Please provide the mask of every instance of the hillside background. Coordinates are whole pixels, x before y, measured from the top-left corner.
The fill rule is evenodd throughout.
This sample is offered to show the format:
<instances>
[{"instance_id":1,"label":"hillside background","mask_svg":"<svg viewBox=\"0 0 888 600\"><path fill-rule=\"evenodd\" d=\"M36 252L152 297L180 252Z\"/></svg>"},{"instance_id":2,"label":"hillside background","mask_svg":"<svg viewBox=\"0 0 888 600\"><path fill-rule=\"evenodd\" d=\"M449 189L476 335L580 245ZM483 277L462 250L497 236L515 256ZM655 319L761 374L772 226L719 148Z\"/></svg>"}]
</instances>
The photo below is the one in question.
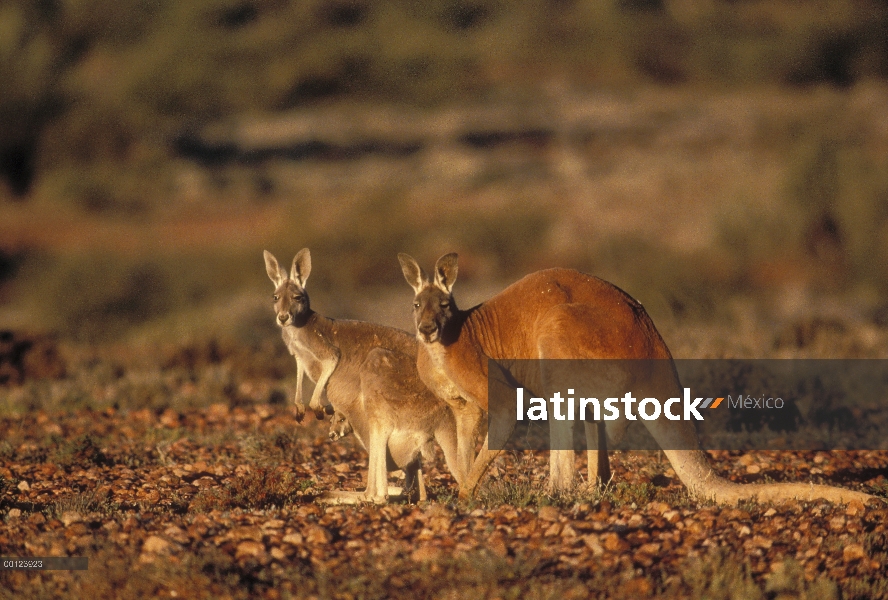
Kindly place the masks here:
<instances>
[{"instance_id":1,"label":"hillside background","mask_svg":"<svg viewBox=\"0 0 888 600\"><path fill-rule=\"evenodd\" d=\"M851 355L879 353L888 313L888 6L873 0L755 0L343 1L3 0L0 8L0 326L88 341L225 337L250 345L274 336L261 250L269 249L287 264L301 247L311 247L315 266L309 286L315 308L331 316L366 318L410 329L408 289L399 271L395 253L408 251L429 268L438 255L457 250L461 258L457 298L467 307L529 271L549 266L573 266L616 282L645 304L680 355L719 354L684 341L687 323L745 325L747 354L799 348L820 330L867 329Z\"/></svg>"}]
</instances>

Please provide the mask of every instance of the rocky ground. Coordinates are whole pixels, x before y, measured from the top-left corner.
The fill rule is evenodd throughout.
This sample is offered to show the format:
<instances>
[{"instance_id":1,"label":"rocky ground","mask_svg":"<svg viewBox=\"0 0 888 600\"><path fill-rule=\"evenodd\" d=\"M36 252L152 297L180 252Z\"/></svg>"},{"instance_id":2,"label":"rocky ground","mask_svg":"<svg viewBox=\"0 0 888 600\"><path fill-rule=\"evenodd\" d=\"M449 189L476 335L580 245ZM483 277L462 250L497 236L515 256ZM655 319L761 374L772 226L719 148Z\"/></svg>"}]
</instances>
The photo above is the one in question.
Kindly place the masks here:
<instances>
[{"instance_id":1,"label":"rocky ground","mask_svg":"<svg viewBox=\"0 0 888 600\"><path fill-rule=\"evenodd\" d=\"M541 452L510 455L496 465L478 498L471 503L457 502L455 485L440 456L427 473L431 501L423 505L325 506L316 500L321 493L338 489L359 489L368 458L352 436L334 444L326 439L327 424L310 417L297 423L290 404L289 379L280 380L275 364L285 371L287 356L265 356L263 372L232 349L215 344L163 349L135 357L118 351L76 352L36 339L17 361L6 351L3 365L18 383L2 388L3 411L0 421L0 552L4 557L88 556L88 571L0 571L0 596L104 598L152 596L202 598L469 598L633 598L653 594L668 598L867 598L888 597L888 508L883 504L836 506L818 502L789 507L750 504L728 509L691 501L659 453L613 453L614 480L606 490L554 496L545 494L546 454ZM886 496L887 452L711 452L710 458L720 472L737 482L770 479L829 482ZM44 379L31 379L30 371L43 368Z\"/></svg>"}]
</instances>

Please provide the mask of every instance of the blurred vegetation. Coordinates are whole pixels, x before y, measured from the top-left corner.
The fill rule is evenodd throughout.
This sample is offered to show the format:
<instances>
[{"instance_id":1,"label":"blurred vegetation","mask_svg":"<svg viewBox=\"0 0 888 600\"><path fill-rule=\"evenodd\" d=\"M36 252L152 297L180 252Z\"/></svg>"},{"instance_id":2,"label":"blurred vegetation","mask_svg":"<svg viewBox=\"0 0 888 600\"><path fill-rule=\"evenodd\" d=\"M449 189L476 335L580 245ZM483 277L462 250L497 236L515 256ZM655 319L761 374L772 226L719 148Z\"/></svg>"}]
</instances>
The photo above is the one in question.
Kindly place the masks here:
<instances>
[{"instance_id":1,"label":"blurred vegetation","mask_svg":"<svg viewBox=\"0 0 888 600\"><path fill-rule=\"evenodd\" d=\"M431 105L458 98L491 96L510 88L518 89L556 72L593 85L613 85L631 82L744 84L755 83L828 83L844 86L864 78L884 78L888 73L888 4L871 0L744 1L704 0L538 0L509 3L498 0L312 0L292 3L281 0L205 0L191 3L162 0L4 0L0 5L0 120L0 163L15 191L26 191L31 175L64 165L83 165L137 158L144 164L164 153L169 128L243 112L283 110L338 96Z\"/></svg>"},{"instance_id":2,"label":"blurred vegetation","mask_svg":"<svg viewBox=\"0 0 888 600\"><path fill-rule=\"evenodd\" d=\"M116 238L74 249L34 239L0 240L0 300L16 299L30 313L17 319L84 338L116 337L135 326L180 313L199 320L220 297L264 285L259 249L290 253L309 245L320 262L312 284L328 314L369 318L357 300L331 291L404 287L393 256L400 251L416 252L424 264L447 250L460 250L466 280L507 281L533 269L559 264L601 273L664 312L710 314L725 290L751 289L768 284L767 265L778 255L818 265L811 276L824 289L841 289L852 281L888 288L888 165L867 132L842 130L836 123L846 107L839 102L822 114L757 125L755 145L789 158L780 205L764 209L738 192L720 218L714 248L678 256L642 234L611 234L551 208L565 196L576 205L596 190L563 183L551 157L559 142L558 130L506 132L506 143L482 137L461 139L464 148L439 159L440 180L430 184L428 148L414 152L409 142L394 147L404 161L396 168L376 156L346 167L334 147L328 164L246 154L232 161L196 161L182 152L182 140L233 118L296 113L332 104L383 105L433 111L457 104L555 106L565 84L573 91L660 89L746 89L757 86L843 90L888 78L888 4L874 0L527 0L515 3L498 0L200 0L0 0L0 206L33 206L34 219L55 215L90 238L97 223ZM192 248L186 232L116 253L132 242L132 224L155 222L171 214L197 222L209 212L235 215L245 226L270 206L272 224L241 240L236 227L204 234L217 242ZM618 131L567 132L567 141L587 164L585 178L608 174L601 157L623 142L653 145L659 124ZM242 320L241 336L260 319L258 308L240 306L227 321ZM328 198L351 203L348 211L333 209ZM707 151L690 149L686 160L697 161ZM385 174L362 179L362 168ZM663 128L672 124L664 107Z\"/></svg>"}]
</instances>

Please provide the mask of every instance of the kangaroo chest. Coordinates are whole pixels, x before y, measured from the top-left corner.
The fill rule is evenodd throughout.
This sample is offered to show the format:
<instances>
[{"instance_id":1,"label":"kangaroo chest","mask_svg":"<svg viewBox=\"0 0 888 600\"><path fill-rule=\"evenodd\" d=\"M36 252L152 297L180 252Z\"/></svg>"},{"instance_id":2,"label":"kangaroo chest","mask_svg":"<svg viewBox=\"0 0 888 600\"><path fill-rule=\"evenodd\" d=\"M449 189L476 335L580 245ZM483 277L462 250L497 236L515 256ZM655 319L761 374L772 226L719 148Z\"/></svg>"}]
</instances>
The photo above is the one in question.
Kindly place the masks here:
<instances>
[{"instance_id":1,"label":"kangaroo chest","mask_svg":"<svg viewBox=\"0 0 888 600\"><path fill-rule=\"evenodd\" d=\"M448 368L448 364L445 349L437 344L425 345L425 356L421 358L419 365L423 383L438 397L447 400L462 398L469 400L475 400L460 384L457 380L449 374L453 371Z\"/></svg>"},{"instance_id":2,"label":"kangaroo chest","mask_svg":"<svg viewBox=\"0 0 888 600\"><path fill-rule=\"evenodd\" d=\"M304 332L294 327L287 327L282 330L282 336L288 350L299 362L307 375L313 382L317 382L323 369L323 361L327 359L317 350L318 343L311 337L312 333Z\"/></svg>"}]
</instances>

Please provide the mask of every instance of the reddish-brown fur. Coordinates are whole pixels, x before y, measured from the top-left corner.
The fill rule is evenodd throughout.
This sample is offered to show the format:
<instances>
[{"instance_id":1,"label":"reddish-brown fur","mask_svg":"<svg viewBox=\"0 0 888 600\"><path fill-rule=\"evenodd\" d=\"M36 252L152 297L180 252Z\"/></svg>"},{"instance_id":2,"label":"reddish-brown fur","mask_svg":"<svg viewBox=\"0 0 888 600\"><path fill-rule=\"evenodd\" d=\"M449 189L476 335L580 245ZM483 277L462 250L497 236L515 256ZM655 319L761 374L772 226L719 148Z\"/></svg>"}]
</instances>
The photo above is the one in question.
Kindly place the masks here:
<instances>
[{"instance_id":1,"label":"reddish-brown fur","mask_svg":"<svg viewBox=\"0 0 888 600\"><path fill-rule=\"evenodd\" d=\"M441 398L460 396L488 410L487 381L488 359L595 358L626 359L671 359L670 352L643 307L619 288L597 278L568 269L550 269L528 275L487 301L463 312L457 308L451 292L457 273L457 256L451 253L438 259L431 281L414 259L404 254L398 256L406 279L415 291L414 316L422 349L417 360L421 380ZM687 485L692 494L725 503L735 503L746 498L764 501L808 500L820 498L838 502L867 501L870 495L828 486L785 483L738 485L721 478L713 472L699 446L692 422L660 419L644 423L670 460L678 477ZM552 451L550 462L550 483L554 488L567 489L573 484L574 467L572 455L564 451ZM658 370L656 376L644 382L654 397L677 397L681 388L674 367ZM490 451L486 440L459 495L471 496L498 451ZM590 478L596 469L590 452ZM695 448L691 450L673 450L668 448ZM607 462L599 457L599 468Z\"/></svg>"},{"instance_id":2,"label":"reddish-brown fur","mask_svg":"<svg viewBox=\"0 0 888 600\"><path fill-rule=\"evenodd\" d=\"M463 391L484 409L488 410L487 389L487 359L590 358L632 359L649 358L671 358L671 354L642 306L622 290L600 279L569 269L549 269L528 275L482 304L463 312L447 326L453 328L459 326L458 333L438 350L446 357L445 370ZM582 331L582 336L571 335L565 341L564 332Z\"/></svg>"}]
</instances>

